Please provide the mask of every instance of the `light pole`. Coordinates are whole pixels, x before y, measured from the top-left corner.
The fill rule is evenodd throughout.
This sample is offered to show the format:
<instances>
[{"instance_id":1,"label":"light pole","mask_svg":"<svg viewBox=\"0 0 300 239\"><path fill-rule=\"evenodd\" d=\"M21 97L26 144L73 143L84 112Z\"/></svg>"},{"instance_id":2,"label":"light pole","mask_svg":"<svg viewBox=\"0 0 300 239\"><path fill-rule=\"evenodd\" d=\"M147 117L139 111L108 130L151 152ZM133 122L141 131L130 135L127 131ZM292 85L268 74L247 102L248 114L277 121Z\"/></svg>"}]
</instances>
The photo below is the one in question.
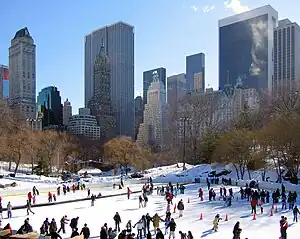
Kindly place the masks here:
<instances>
[{"instance_id":1,"label":"light pole","mask_svg":"<svg viewBox=\"0 0 300 239\"><path fill-rule=\"evenodd\" d=\"M186 136L186 123L189 119L188 117L184 117L180 119L183 121L183 156L182 154L183 158L182 157L183 165L183 170L185 170L186 166L185 168L186 160L186 148L185 150L186 138L185 140Z\"/></svg>"}]
</instances>

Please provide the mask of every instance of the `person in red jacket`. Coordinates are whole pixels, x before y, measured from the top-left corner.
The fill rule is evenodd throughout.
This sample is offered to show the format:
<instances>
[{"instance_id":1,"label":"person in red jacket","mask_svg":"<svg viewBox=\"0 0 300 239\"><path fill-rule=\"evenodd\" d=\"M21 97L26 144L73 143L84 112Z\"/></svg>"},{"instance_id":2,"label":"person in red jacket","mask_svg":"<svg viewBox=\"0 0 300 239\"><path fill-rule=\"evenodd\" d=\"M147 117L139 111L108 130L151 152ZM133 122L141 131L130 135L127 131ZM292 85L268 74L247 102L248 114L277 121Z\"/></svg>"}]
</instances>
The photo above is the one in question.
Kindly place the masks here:
<instances>
[{"instance_id":1,"label":"person in red jacket","mask_svg":"<svg viewBox=\"0 0 300 239\"><path fill-rule=\"evenodd\" d=\"M128 199L130 199L130 195L132 192L129 188L128 186L127 188L127 195Z\"/></svg>"},{"instance_id":2,"label":"person in red jacket","mask_svg":"<svg viewBox=\"0 0 300 239\"><path fill-rule=\"evenodd\" d=\"M252 210L251 213L255 213L256 214L257 200L252 199L251 202L251 206Z\"/></svg>"},{"instance_id":3,"label":"person in red jacket","mask_svg":"<svg viewBox=\"0 0 300 239\"><path fill-rule=\"evenodd\" d=\"M49 190L48 195L48 201L49 203L52 202L52 194Z\"/></svg>"},{"instance_id":4,"label":"person in red jacket","mask_svg":"<svg viewBox=\"0 0 300 239\"><path fill-rule=\"evenodd\" d=\"M32 193L30 191L28 194L28 200L31 205L32 196Z\"/></svg>"}]
</instances>

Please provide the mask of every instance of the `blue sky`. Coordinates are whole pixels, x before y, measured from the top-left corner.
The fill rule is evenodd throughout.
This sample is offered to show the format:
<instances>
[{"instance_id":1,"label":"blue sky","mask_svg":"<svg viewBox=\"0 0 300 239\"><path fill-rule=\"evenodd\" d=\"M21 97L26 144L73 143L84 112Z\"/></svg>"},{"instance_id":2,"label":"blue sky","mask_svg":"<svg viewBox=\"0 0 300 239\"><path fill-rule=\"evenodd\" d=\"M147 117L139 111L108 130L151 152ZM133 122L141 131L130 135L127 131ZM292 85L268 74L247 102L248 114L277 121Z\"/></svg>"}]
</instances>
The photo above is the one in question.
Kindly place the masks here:
<instances>
[{"instance_id":1,"label":"blue sky","mask_svg":"<svg viewBox=\"0 0 300 239\"><path fill-rule=\"evenodd\" d=\"M56 85L60 91L63 101L68 97L73 106L73 113L77 113L77 109L84 106L84 36L93 30L121 20L135 26L135 94L140 95L142 91L142 72L157 67L165 67L168 75L185 72L185 56L203 51L206 55L206 86L210 85L216 90L218 86L218 20L225 17L250 9L264 5L271 4L279 13L279 19L289 17L291 21L297 21L300 25L300 18L299 14L300 0L231 0L227 1L219 0L75 0L32 0L28 1L18 0L1 2L0 57L0 64L8 64L8 49L12 38L18 29L27 26L37 45L37 93L45 86Z\"/></svg>"}]
</instances>

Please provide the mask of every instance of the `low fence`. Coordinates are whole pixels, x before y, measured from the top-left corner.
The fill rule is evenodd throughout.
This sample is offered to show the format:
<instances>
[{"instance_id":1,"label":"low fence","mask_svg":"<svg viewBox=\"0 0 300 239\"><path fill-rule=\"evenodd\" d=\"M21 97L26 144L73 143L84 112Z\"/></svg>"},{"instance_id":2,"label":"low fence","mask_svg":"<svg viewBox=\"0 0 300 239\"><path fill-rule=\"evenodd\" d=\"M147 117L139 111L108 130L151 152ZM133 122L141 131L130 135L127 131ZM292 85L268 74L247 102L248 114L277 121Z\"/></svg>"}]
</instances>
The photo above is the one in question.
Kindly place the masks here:
<instances>
[{"instance_id":1,"label":"low fence","mask_svg":"<svg viewBox=\"0 0 300 239\"><path fill-rule=\"evenodd\" d=\"M34 208L49 206L58 205L70 203L85 201L88 201L92 199L90 198L82 198L78 199L75 199L63 201L54 202L46 203L35 204L30 207ZM127 195L127 191L126 193L120 193L111 195L107 195L99 197L97 197L97 199L101 199L114 197L121 196L125 196ZM15 210L22 209L26 209L26 206L24 205L22 206L15 206L11 209ZM143 192L141 191L143 190L139 190L137 191L133 191L132 194L135 194ZM7 211L7 208L3 208L3 211Z\"/></svg>"}]
</instances>

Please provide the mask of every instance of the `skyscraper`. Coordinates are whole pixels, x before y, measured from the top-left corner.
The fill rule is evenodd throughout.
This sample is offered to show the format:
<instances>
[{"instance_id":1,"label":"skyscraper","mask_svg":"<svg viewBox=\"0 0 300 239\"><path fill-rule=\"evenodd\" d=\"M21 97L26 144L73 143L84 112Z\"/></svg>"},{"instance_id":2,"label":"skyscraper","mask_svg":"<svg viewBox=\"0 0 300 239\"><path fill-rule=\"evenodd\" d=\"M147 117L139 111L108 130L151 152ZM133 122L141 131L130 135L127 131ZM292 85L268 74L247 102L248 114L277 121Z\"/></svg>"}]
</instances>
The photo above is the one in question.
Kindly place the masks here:
<instances>
[{"instance_id":1,"label":"skyscraper","mask_svg":"<svg viewBox=\"0 0 300 239\"><path fill-rule=\"evenodd\" d=\"M93 75L94 75L94 88L93 92L94 94L88 105L91 110L91 114L96 117L98 123L101 128L101 137L105 139L109 139L116 136L115 128L115 117L114 110L112 105L111 96L111 76L110 63L108 58L104 51L104 46L102 46L99 53L96 56Z\"/></svg>"},{"instance_id":2,"label":"skyscraper","mask_svg":"<svg viewBox=\"0 0 300 239\"><path fill-rule=\"evenodd\" d=\"M9 64L10 82L9 86L10 96L10 104L22 117L29 118L36 118L36 62L35 51L36 47L33 39L30 35L28 30L26 27L16 32L15 36L11 41L11 46L9 49Z\"/></svg>"},{"instance_id":3,"label":"skyscraper","mask_svg":"<svg viewBox=\"0 0 300 239\"><path fill-rule=\"evenodd\" d=\"M219 20L219 87L222 91L226 85L234 86L239 85L246 88L254 88L260 91L264 89L271 89L272 83L273 65L272 61L273 41L273 35L274 29L277 25L278 17L278 12L268 5L250 11Z\"/></svg>"},{"instance_id":4,"label":"skyscraper","mask_svg":"<svg viewBox=\"0 0 300 239\"><path fill-rule=\"evenodd\" d=\"M272 92L275 94L285 91L295 90L296 84L298 84L297 87L299 87L300 77L300 67L299 69L300 61L300 26L296 23L292 23L289 19L286 19L279 21L278 26L274 32L274 74L272 86Z\"/></svg>"},{"instance_id":5,"label":"skyscraper","mask_svg":"<svg viewBox=\"0 0 300 239\"><path fill-rule=\"evenodd\" d=\"M61 98L60 93L57 88L58 87L50 86L49 87L43 88L39 93L37 99L38 112L43 116L42 119L43 128L54 128L52 127L58 128L62 126L63 122L63 107L61 103Z\"/></svg>"},{"instance_id":6,"label":"skyscraper","mask_svg":"<svg viewBox=\"0 0 300 239\"><path fill-rule=\"evenodd\" d=\"M168 77L167 80L167 101L169 106L174 106L177 102L181 100L186 93L186 75L183 73L175 75L173 75Z\"/></svg>"},{"instance_id":7,"label":"skyscraper","mask_svg":"<svg viewBox=\"0 0 300 239\"><path fill-rule=\"evenodd\" d=\"M134 138L135 133L134 102L134 27L122 22L120 22L106 26L91 33L85 37L85 102L86 108L93 96L94 84L94 79L93 72L96 55L100 52L102 46L104 43L104 50L110 61L111 71L111 95L113 106L116 112L116 129L117 135L125 135Z\"/></svg>"},{"instance_id":8,"label":"skyscraper","mask_svg":"<svg viewBox=\"0 0 300 239\"><path fill-rule=\"evenodd\" d=\"M144 112L143 122L140 126L139 131L137 138L137 142L143 145L151 145L152 149L159 150L163 148L166 143L167 121L168 113L167 109L166 96L166 92L164 84L160 81L158 75L155 70L153 73L153 80L148 89L147 96L147 104L145 105Z\"/></svg>"},{"instance_id":9,"label":"skyscraper","mask_svg":"<svg viewBox=\"0 0 300 239\"><path fill-rule=\"evenodd\" d=\"M149 87L153 80L153 73L156 72L161 82L164 84L166 90L166 69L161 67L159 68L158 68L150 70L143 72L143 104L145 105L147 102L147 92Z\"/></svg>"},{"instance_id":10,"label":"skyscraper","mask_svg":"<svg viewBox=\"0 0 300 239\"><path fill-rule=\"evenodd\" d=\"M199 91L204 91L205 87L205 54L203 53L199 53L197 54L191 55L186 57L186 72L187 90L188 92Z\"/></svg>"},{"instance_id":11,"label":"skyscraper","mask_svg":"<svg viewBox=\"0 0 300 239\"><path fill-rule=\"evenodd\" d=\"M68 100L68 97L64 103L63 108L63 124L64 126L68 126L69 120L72 115L72 108L71 104Z\"/></svg>"},{"instance_id":12,"label":"skyscraper","mask_svg":"<svg viewBox=\"0 0 300 239\"><path fill-rule=\"evenodd\" d=\"M0 66L0 95L1 99L8 99L9 95L9 70L7 66L1 65Z\"/></svg>"}]
</instances>

